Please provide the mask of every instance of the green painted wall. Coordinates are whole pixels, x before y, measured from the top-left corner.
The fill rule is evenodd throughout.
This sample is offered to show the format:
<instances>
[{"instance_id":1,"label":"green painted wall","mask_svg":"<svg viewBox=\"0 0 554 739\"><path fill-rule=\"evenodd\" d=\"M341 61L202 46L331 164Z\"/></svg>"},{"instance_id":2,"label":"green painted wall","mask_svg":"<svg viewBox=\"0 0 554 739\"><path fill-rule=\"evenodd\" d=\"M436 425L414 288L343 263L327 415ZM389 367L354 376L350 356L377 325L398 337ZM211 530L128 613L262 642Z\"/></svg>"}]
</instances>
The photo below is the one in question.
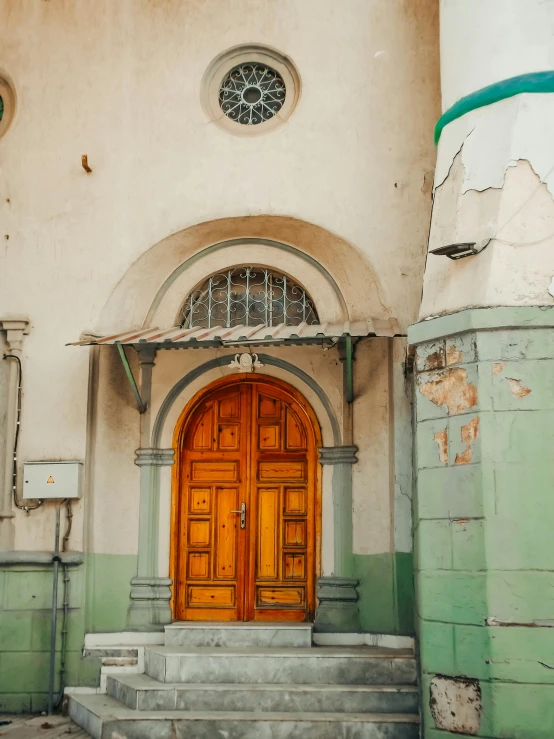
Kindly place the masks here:
<instances>
[{"instance_id":1,"label":"green painted wall","mask_svg":"<svg viewBox=\"0 0 554 739\"><path fill-rule=\"evenodd\" d=\"M465 676L480 680L483 709L478 736L497 739L551 739L554 735L554 549L552 534L554 507L554 312L547 309L536 319L551 325L529 328L538 309L518 309L521 328L508 326L492 331L495 311L475 311L475 321L485 324L490 313L491 329L473 330L431 341L433 320L423 326L427 341L419 345L416 358L417 480L414 507L417 629L420 647L425 738L432 739L454 735L446 731L438 731L430 711L430 681L434 675ZM452 317L451 325L473 322ZM448 330L449 318L435 320Z\"/></svg>"},{"instance_id":2,"label":"green painted wall","mask_svg":"<svg viewBox=\"0 0 554 739\"><path fill-rule=\"evenodd\" d=\"M414 582L413 557L411 553L389 553L373 555L353 555L354 576L361 582L358 587L360 624L362 631L404 635L414 635Z\"/></svg>"},{"instance_id":3,"label":"green painted wall","mask_svg":"<svg viewBox=\"0 0 554 739\"><path fill-rule=\"evenodd\" d=\"M34 564L30 565L5 565L0 568L0 712L39 712L45 710L47 699L51 624L52 576L51 565ZM136 572L136 556L127 556L89 554L82 565L70 566L68 634L66 661L66 685L98 685L100 665L99 660L81 657L85 632L120 631L125 629L129 602L130 579ZM63 576L60 571L56 679L56 690L59 690L59 674L62 620Z\"/></svg>"}]
</instances>

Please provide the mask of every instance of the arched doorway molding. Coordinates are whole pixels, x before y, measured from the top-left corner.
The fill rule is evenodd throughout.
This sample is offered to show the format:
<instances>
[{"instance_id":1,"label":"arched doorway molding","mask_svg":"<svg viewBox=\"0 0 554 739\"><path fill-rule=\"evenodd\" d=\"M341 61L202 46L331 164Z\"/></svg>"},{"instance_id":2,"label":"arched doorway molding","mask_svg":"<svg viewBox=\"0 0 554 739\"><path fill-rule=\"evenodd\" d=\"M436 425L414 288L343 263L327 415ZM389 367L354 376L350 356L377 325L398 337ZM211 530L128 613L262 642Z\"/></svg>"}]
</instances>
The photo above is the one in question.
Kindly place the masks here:
<instances>
[{"instance_id":1,"label":"arched doorway molding","mask_svg":"<svg viewBox=\"0 0 554 739\"><path fill-rule=\"evenodd\" d=\"M208 275L243 264L256 265L285 272L299 282L310 294L315 304L319 306L319 317L321 322L336 322L349 320L348 306L334 278L324 267L310 256L292 246L265 239L237 239L217 243L202 250L180 264L164 282L156 294L142 328L174 325L180 321L179 311L185 297Z\"/></svg>"},{"instance_id":2,"label":"arched doorway molding","mask_svg":"<svg viewBox=\"0 0 554 739\"><path fill-rule=\"evenodd\" d=\"M219 377L234 355L230 353L207 361L184 376L169 391L160 405L149 437L150 445L137 450L136 464L141 468L141 487L140 496L138 574L131 582L130 626L137 628L157 628L171 619L170 603L172 582L169 577L171 494L171 468L174 462L173 433L182 409L197 391ZM337 592L334 600L344 601L345 595L356 600L355 589L350 579L344 576L345 557L351 550L352 465L356 462L356 447L342 445L343 433L342 425L326 393L313 377L287 361L275 356L259 353L259 359L265 365L264 374L282 379L301 392L315 413L321 430L323 446L320 450L320 460L322 467L322 571ZM146 356L147 363L152 363L152 356ZM345 583L350 590L346 594Z\"/></svg>"},{"instance_id":3,"label":"arched doorway molding","mask_svg":"<svg viewBox=\"0 0 554 739\"><path fill-rule=\"evenodd\" d=\"M202 386L211 381L210 376L214 370L228 366L235 353L231 353L209 360L195 368L179 380L167 394L158 411L153 425L151 443L151 448L166 448L171 446L174 429L182 410L185 398L190 397L190 386L201 378ZM326 393L313 377L289 362L277 357L258 352L259 360L269 368L274 367L289 375L286 379L294 387L307 396L307 400L314 409L321 428L324 446L339 446L342 440L341 425L333 407ZM215 376L221 376L219 371ZM282 372L276 375L282 377Z\"/></svg>"},{"instance_id":4,"label":"arched doorway molding","mask_svg":"<svg viewBox=\"0 0 554 739\"><path fill-rule=\"evenodd\" d=\"M221 376L222 370L228 366L235 353L230 353L203 363L180 379L169 391L160 405L153 424L150 448L165 451L165 460L171 464L173 460L171 453L174 431L183 409L195 394ZM342 449L342 424L327 394L314 378L286 360L263 353L258 353L259 360L264 364L264 375L284 380L303 395L315 414L321 431L323 449ZM152 492L154 508L153 514L157 522L156 543L152 556L156 557L155 575L169 576L170 493L171 477L169 470L159 469L159 479L152 478L159 486ZM328 465L323 469L322 498L322 537L326 546L323 556L323 571L329 574L334 571L334 543L335 539L333 487L333 467ZM146 541L140 545L148 546ZM145 468L142 473L148 474Z\"/></svg>"},{"instance_id":5,"label":"arched doorway molding","mask_svg":"<svg viewBox=\"0 0 554 739\"><path fill-rule=\"evenodd\" d=\"M162 319L171 325L177 315L179 300L185 299L187 278L182 276L202 262L207 270L195 282L213 272L210 260L216 259L216 270L220 268L224 254L233 250L239 263L253 252L254 244L260 249L252 263L259 264L263 252L266 266L284 270L300 281L316 301L324 294L329 316L339 315L338 320L362 320L368 317L387 318L392 315L383 287L368 259L344 239L316 225L290 217L261 215L226 218L192 225L163 239L146 250L131 264L115 287L102 309L93 332L103 334L158 324ZM301 266L301 274L295 274L294 266Z\"/></svg>"}]
</instances>

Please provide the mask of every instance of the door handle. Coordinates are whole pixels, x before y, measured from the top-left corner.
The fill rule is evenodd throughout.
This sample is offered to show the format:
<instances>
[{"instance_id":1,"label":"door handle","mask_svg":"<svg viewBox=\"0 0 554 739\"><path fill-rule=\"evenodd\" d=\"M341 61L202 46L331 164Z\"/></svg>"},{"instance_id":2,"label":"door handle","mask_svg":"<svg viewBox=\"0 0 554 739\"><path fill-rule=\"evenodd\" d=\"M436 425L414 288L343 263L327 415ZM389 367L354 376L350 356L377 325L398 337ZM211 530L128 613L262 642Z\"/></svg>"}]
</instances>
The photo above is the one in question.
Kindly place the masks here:
<instances>
[{"instance_id":1,"label":"door handle","mask_svg":"<svg viewBox=\"0 0 554 739\"><path fill-rule=\"evenodd\" d=\"M233 510L230 512L235 513L239 513L240 515L240 525L241 529L245 529L246 527L246 503L242 502L240 510Z\"/></svg>"}]
</instances>

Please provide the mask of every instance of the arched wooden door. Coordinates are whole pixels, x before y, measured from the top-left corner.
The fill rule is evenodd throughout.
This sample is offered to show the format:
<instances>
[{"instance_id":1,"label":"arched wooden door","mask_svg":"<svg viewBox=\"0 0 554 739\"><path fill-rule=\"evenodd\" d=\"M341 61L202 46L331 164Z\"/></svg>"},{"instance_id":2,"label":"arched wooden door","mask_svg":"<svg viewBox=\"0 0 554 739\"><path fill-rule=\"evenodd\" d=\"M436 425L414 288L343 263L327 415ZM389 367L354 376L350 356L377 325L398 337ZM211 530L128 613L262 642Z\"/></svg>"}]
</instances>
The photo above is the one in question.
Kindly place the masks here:
<instances>
[{"instance_id":1,"label":"arched wooden door","mask_svg":"<svg viewBox=\"0 0 554 739\"><path fill-rule=\"evenodd\" d=\"M183 419L177 439L177 462L175 479L173 548L174 616L181 620L246 621L252 620L295 621L311 620L314 615L316 562L319 545L319 511L317 450L319 430L313 413L299 394L282 382L251 375L234 377L216 384L196 401Z\"/></svg>"}]
</instances>

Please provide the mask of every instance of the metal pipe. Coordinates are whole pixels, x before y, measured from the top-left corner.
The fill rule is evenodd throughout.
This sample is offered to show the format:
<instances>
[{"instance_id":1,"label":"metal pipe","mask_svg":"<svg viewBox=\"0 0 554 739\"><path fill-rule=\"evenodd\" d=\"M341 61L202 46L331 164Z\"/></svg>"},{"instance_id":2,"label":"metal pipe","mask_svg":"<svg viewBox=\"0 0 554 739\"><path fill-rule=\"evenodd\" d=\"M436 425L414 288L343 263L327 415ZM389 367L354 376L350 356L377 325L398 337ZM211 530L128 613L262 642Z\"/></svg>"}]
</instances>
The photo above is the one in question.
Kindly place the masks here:
<instances>
[{"instance_id":1,"label":"metal pipe","mask_svg":"<svg viewBox=\"0 0 554 739\"><path fill-rule=\"evenodd\" d=\"M13 503L19 510L23 510L29 512L36 509L42 505L41 499L35 505L21 504L19 501L17 492L18 472L17 455L19 438L21 430L22 398L22 388L23 384L22 365L19 356L12 354L5 354L3 359L12 359L16 361L18 367L16 405L16 417L15 434L13 446L12 473L12 481ZM9 468L6 463L6 470Z\"/></svg>"},{"instance_id":2,"label":"metal pipe","mask_svg":"<svg viewBox=\"0 0 554 739\"><path fill-rule=\"evenodd\" d=\"M61 636L60 678L59 693L59 697L57 703L58 708L63 700L65 684L66 657L67 647L68 622L69 608L69 572L67 564L62 564L64 580L63 593L63 618Z\"/></svg>"},{"instance_id":3,"label":"metal pipe","mask_svg":"<svg viewBox=\"0 0 554 739\"><path fill-rule=\"evenodd\" d=\"M48 701L48 706L47 711L49 716L53 713L54 703L55 660L56 652L57 611L58 591L58 578L60 558L59 553L60 513L61 506L64 501L60 501L56 507L56 519L55 534L54 555L52 559L53 565L53 581L52 604L51 630L50 653L49 676Z\"/></svg>"}]
</instances>

